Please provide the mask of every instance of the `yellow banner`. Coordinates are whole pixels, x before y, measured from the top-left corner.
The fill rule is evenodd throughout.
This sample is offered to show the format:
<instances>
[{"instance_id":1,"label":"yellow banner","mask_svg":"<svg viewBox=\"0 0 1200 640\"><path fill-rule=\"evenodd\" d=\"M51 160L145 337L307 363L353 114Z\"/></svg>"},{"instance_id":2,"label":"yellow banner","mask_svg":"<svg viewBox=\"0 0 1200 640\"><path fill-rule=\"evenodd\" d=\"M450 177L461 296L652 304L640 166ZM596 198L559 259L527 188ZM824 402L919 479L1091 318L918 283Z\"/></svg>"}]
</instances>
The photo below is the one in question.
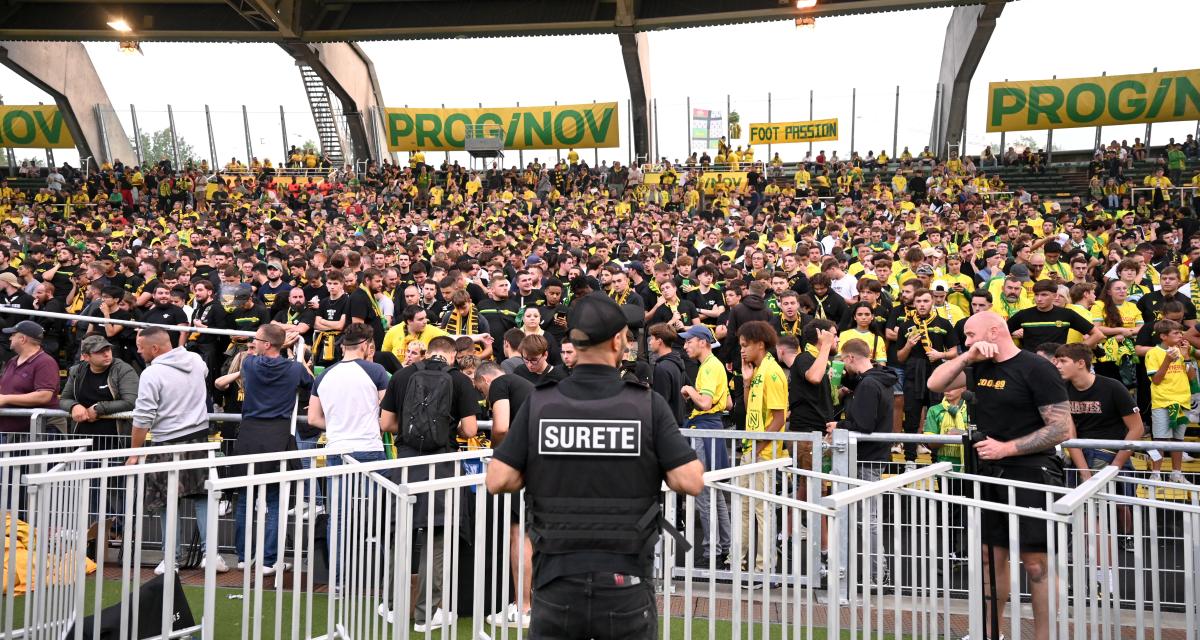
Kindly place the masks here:
<instances>
[{"instance_id":1,"label":"yellow banner","mask_svg":"<svg viewBox=\"0 0 1200 640\"><path fill-rule=\"evenodd\" d=\"M712 195L719 190L730 192L744 192L747 186L747 178L748 172L717 172L712 171L701 174L699 181L700 186L705 194Z\"/></svg>"},{"instance_id":2,"label":"yellow banner","mask_svg":"<svg viewBox=\"0 0 1200 640\"><path fill-rule=\"evenodd\" d=\"M62 115L56 106L35 106L5 105L0 107L0 147L21 148L75 148L75 143L71 134L64 122Z\"/></svg>"},{"instance_id":3,"label":"yellow banner","mask_svg":"<svg viewBox=\"0 0 1200 640\"><path fill-rule=\"evenodd\" d=\"M838 120L834 118L822 120L775 123L758 123L750 125L750 144L776 144L838 140Z\"/></svg>"},{"instance_id":4,"label":"yellow banner","mask_svg":"<svg viewBox=\"0 0 1200 640\"><path fill-rule=\"evenodd\" d=\"M468 129L489 133L497 130L504 135L504 149L610 148L619 146L619 120L616 102L590 104L532 107L461 109L390 108L386 110L386 126L389 151L446 151L463 150Z\"/></svg>"},{"instance_id":5,"label":"yellow banner","mask_svg":"<svg viewBox=\"0 0 1200 640\"><path fill-rule=\"evenodd\" d=\"M987 132L1052 129L1200 119L1200 69L1168 72L1067 79L989 83Z\"/></svg>"}]
</instances>

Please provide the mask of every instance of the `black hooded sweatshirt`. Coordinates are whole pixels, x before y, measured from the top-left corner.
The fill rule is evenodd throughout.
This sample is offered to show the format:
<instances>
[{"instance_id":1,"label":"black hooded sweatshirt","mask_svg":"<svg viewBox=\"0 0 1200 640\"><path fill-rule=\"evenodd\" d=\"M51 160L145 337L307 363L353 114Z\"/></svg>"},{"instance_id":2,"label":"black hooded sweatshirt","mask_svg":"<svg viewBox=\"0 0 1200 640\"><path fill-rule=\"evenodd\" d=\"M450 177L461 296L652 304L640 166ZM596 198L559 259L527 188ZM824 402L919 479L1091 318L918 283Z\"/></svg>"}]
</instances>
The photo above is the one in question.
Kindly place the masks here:
<instances>
[{"instance_id":1,"label":"black hooded sweatshirt","mask_svg":"<svg viewBox=\"0 0 1200 640\"><path fill-rule=\"evenodd\" d=\"M838 422L838 427L861 433L886 433L892 431L894 410L893 397L893 387L899 378L889 368L876 366L857 377L858 381L851 396L847 400L845 411L847 418ZM858 445L858 461L890 461L890 442L863 442Z\"/></svg>"}]
</instances>

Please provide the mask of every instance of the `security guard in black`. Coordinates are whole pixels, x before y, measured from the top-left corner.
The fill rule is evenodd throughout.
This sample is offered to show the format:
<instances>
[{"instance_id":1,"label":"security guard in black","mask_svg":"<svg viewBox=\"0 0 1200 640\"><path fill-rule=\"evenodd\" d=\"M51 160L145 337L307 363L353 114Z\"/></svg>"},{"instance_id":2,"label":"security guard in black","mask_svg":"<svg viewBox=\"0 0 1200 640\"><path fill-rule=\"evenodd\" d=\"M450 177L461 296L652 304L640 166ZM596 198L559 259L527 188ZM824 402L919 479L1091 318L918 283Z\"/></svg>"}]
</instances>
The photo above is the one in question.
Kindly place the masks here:
<instances>
[{"instance_id":1,"label":"security guard in black","mask_svg":"<svg viewBox=\"0 0 1200 640\"><path fill-rule=\"evenodd\" d=\"M565 380L540 384L519 411L488 469L488 488L494 493L524 487L534 558L531 638L657 638L657 608L651 581L654 546L661 532L661 482L693 495L702 488L702 468L665 401L644 385L621 380L616 365L626 343L625 328L641 310L626 311L604 295L590 294L574 303L568 318L568 331L579 352L580 361Z\"/></svg>"}]
</instances>

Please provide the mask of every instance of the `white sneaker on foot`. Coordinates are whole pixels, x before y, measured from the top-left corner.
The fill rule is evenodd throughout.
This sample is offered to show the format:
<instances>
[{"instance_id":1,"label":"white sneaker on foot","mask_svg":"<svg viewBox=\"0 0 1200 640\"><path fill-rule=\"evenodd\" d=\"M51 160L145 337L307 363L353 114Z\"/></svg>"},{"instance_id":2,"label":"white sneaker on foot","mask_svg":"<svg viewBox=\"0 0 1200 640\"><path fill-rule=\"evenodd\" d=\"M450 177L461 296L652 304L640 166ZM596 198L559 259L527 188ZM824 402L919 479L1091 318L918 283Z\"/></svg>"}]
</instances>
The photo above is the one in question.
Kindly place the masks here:
<instances>
[{"instance_id":1,"label":"white sneaker on foot","mask_svg":"<svg viewBox=\"0 0 1200 640\"><path fill-rule=\"evenodd\" d=\"M284 562L279 562L275 565L263 567L263 576L270 576L276 573L277 569L282 572L287 572L291 570L292 566L290 563Z\"/></svg>"},{"instance_id":2,"label":"white sneaker on foot","mask_svg":"<svg viewBox=\"0 0 1200 640\"><path fill-rule=\"evenodd\" d=\"M165 574L165 561L160 561L154 570L155 575L161 576Z\"/></svg>"},{"instance_id":3,"label":"white sneaker on foot","mask_svg":"<svg viewBox=\"0 0 1200 640\"><path fill-rule=\"evenodd\" d=\"M917 450L918 455L930 455L932 451L924 445L918 445Z\"/></svg>"},{"instance_id":4,"label":"white sneaker on foot","mask_svg":"<svg viewBox=\"0 0 1200 640\"><path fill-rule=\"evenodd\" d=\"M1162 482L1162 477L1160 472L1152 472L1149 476L1148 480L1155 482Z\"/></svg>"},{"instance_id":5,"label":"white sneaker on foot","mask_svg":"<svg viewBox=\"0 0 1200 640\"><path fill-rule=\"evenodd\" d=\"M221 556L219 554L216 558L215 569L216 573L224 573L229 571L229 567ZM201 560L200 567L202 570L206 568L207 556Z\"/></svg>"},{"instance_id":6,"label":"white sneaker on foot","mask_svg":"<svg viewBox=\"0 0 1200 640\"><path fill-rule=\"evenodd\" d=\"M455 618L454 614L449 613L440 607L435 611L434 615L423 624L419 623L414 623L413 630L418 633L425 633L431 629L436 629L444 625L452 623Z\"/></svg>"},{"instance_id":7,"label":"white sneaker on foot","mask_svg":"<svg viewBox=\"0 0 1200 640\"><path fill-rule=\"evenodd\" d=\"M1172 471L1169 477L1169 481L1173 483L1182 484L1193 484L1185 478L1181 471Z\"/></svg>"},{"instance_id":8,"label":"white sneaker on foot","mask_svg":"<svg viewBox=\"0 0 1200 640\"><path fill-rule=\"evenodd\" d=\"M239 570L245 570L247 566L247 563L243 561L238 561L236 564L236 569Z\"/></svg>"},{"instance_id":9,"label":"white sneaker on foot","mask_svg":"<svg viewBox=\"0 0 1200 640\"><path fill-rule=\"evenodd\" d=\"M528 629L531 622L531 612L526 610L523 614L519 613L517 605L515 602L508 605L500 611L492 614L488 615L486 619L488 623L497 626L518 626L522 629Z\"/></svg>"},{"instance_id":10,"label":"white sneaker on foot","mask_svg":"<svg viewBox=\"0 0 1200 640\"><path fill-rule=\"evenodd\" d=\"M391 611L388 607L386 603L380 603L377 608L377 614L385 619L387 624L394 624L394 617Z\"/></svg>"}]
</instances>

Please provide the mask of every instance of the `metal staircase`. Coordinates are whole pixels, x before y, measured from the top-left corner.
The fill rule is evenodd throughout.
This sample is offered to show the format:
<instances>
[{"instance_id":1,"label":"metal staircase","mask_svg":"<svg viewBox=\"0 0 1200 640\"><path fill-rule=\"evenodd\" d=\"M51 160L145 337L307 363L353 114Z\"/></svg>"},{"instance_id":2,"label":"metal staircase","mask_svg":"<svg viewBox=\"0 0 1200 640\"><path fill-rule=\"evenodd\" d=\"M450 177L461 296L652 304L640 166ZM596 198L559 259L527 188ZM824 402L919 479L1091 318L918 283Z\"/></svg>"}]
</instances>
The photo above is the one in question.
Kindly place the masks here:
<instances>
[{"instance_id":1,"label":"metal staircase","mask_svg":"<svg viewBox=\"0 0 1200 640\"><path fill-rule=\"evenodd\" d=\"M308 65L300 64L299 67L310 107L315 121L321 152L327 154L334 167L342 167L345 161L343 136L338 125L338 118L334 111L329 91L321 77Z\"/></svg>"}]
</instances>

